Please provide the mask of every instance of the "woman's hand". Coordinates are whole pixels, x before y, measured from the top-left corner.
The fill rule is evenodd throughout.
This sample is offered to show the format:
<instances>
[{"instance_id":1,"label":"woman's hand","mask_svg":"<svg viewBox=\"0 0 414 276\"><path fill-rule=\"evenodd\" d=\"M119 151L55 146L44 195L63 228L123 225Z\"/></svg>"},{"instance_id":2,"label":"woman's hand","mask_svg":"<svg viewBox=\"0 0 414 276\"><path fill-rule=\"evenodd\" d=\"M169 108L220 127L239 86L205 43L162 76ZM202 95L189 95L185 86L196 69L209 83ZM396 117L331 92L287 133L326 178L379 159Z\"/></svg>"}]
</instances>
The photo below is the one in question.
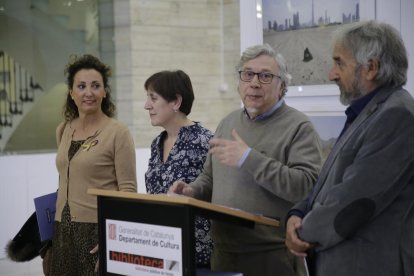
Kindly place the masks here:
<instances>
[{"instance_id":1,"label":"woman's hand","mask_svg":"<svg viewBox=\"0 0 414 276\"><path fill-rule=\"evenodd\" d=\"M98 252L99 248L99 244L98 244L89 252L92 254L94 254ZM95 272L97 273L99 270L99 257L98 260L95 266Z\"/></svg>"},{"instance_id":2,"label":"woman's hand","mask_svg":"<svg viewBox=\"0 0 414 276\"><path fill-rule=\"evenodd\" d=\"M182 180L178 180L173 183L173 184L169 189L167 193L169 195L175 195L173 194L184 195L189 197L193 197L194 196L194 192L191 186L183 181Z\"/></svg>"}]
</instances>

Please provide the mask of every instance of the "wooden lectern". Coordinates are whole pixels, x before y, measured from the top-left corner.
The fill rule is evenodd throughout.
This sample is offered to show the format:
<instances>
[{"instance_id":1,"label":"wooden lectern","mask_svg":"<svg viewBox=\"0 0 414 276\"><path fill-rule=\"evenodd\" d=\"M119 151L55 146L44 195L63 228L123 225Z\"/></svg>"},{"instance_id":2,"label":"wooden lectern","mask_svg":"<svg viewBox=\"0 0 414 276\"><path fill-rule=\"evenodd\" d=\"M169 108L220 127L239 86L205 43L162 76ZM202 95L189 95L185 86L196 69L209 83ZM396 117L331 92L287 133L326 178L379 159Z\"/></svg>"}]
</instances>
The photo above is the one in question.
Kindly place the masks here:
<instances>
[{"instance_id":1,"label":"wooden lectern","mask_svg":"<svg viewBox=\"0 0 414 276\"><path fill-rule=\"evenodd\" d=\"M208 219L224 221L252 228L256 223L279 227L279 222L276 220L234 209L183 196L156 195L89 189L88 194L97 195L99 235L99 275L135 275L152 276L156 275L175 276L196 276L194 222L197 215Z\"/></svg>"}]
</instances>

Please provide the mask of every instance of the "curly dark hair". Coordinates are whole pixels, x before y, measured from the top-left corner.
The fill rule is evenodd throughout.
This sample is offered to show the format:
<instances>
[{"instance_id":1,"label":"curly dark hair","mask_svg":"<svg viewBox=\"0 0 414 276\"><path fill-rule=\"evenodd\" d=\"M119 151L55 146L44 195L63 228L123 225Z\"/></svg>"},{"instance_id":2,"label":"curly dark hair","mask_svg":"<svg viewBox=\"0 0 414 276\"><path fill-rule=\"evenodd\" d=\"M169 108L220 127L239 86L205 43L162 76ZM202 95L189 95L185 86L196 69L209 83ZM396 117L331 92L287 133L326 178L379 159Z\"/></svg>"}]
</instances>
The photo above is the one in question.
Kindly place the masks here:
<instances>
[{"instance_id":1,"label":"curly dark hair","mask_svg":"<svg viewBox=\"0 0 414 276\"><path fill-rule=\"evenodd\" d=\"M114 117L115 115L116 108L111 98L111 88L108 82L108 80L111 75L111 68L107 65L101 62L98 58L90 54L86 54L81 56L73 55L70 56L69 61L65 68L64 73L66 77L66 81L68 89L66 101L64 105L63 113L64 119L67 122L71 121L79 116L78 108L75 103L72 99L70 95L70 91L73 87L74 79L75 74L79 71L83 69L93 69L100 73L103 79L104 84L104 88L106 92L106 97L102 101L101 108L104 113L109 117Z\"/></svg>"}]
</instances>

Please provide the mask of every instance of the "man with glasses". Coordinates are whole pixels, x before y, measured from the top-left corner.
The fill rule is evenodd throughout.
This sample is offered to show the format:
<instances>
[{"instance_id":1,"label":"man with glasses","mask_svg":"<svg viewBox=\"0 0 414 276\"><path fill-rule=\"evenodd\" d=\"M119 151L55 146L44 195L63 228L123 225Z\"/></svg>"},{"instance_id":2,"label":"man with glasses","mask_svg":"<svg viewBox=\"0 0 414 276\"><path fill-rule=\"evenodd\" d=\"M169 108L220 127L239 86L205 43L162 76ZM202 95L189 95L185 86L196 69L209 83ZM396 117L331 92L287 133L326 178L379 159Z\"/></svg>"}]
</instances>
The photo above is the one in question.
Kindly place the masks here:
<instances>
[{"instance_id":1,"label":"man with glasses","mask_svg":"<svg viewBox=\"0 0 414 276\"><path fill-rule=\"evenodd\" d=\"M281 55L276 53L273 48L266 44L251 47L245 50L236 68L240 77L238 88L244 107L231 113L221 121L210 144L210 149L203 172L191 185L178 180L173 184L170 191L226 206L278 219L283 223L287 212L295 202L302 200L312 188L321 166L321 155L319 138L311 123L305 115L285 104L284 98L290 78L285 61ZM213 271L227 271L242 272L244 276L258 276L275 275L282 276L299 275L300 268L294 256L289 253L284 243L284 226L276 228L257 224L254 229L213 221L212 226L212 235L214 246L211 262Z\"/></svg>"}]
</instances>

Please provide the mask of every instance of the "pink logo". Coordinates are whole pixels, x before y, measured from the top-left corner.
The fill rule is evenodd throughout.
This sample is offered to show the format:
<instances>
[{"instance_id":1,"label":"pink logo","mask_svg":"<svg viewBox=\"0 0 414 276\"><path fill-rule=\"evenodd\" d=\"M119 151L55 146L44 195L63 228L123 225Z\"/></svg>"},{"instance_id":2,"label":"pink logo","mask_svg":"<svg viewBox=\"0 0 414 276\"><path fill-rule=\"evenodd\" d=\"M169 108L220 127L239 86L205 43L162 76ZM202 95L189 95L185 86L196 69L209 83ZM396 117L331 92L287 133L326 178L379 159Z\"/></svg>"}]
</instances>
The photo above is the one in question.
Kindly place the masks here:
<instances>
[{"instance_id":1,"label":"pink logo","mask_svg":"<svg viewBox=\"0 0 414 276\"><path fill-rule=\"evenodd\" d=\"M115 240L116 238L116 224L109 224L108 227L108 238L112 240Z\"/></svg>"}]
</instances>

